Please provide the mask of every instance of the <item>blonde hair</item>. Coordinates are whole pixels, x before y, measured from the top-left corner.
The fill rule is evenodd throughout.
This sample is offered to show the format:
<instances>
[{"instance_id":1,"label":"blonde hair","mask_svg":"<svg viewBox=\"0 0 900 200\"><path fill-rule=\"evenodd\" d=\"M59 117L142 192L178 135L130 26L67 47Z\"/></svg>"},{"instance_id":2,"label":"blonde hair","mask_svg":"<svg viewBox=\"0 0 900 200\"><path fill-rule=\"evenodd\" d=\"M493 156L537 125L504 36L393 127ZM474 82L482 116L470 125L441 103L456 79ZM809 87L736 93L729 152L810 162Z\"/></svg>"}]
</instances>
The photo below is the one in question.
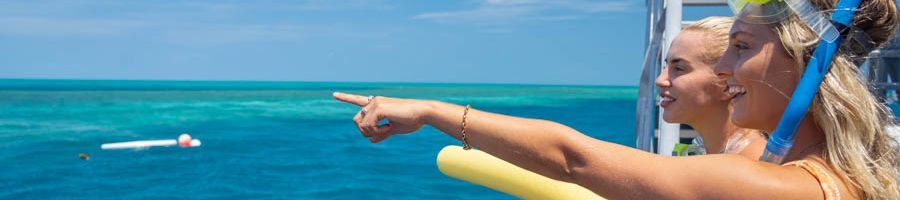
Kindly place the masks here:
<instances>
[{"instance_id":1,"label":"blonde hair","mask_svg":"<svg viewBox=\"0 0 900 200\"><path fill-rule=\"evenodd\" d=\"M702 45L701 46L705 47L701 59L708 64L714 64L721 58L728 46L729 34L731 28L734 22L734 19L730 17L714 16L707 17L689 25L684 27L682 31L698 31L707 35L713 42Z\"/></svg>"},{"instance_id":2,"label":"blonde hair","mask_svg":"<svg viewBox=\"0 0 900 200\"><path fill-rule=\"evenodd\" d=\"M900 189L898 189L898 154L897 143L887 132L887 126L893 125L892 113L872 95L864 82L859 78L857 66L851 62L850 57L866 55L854 55L850 52L838 51L813 103L810 111L816 122L824 133L826 148L823 153L827 162L842 179L864 199L900 199ZM851 25L865 31L877 45L882 45L890 38L897 23L897 8L892 0L863 0ZM799 71L802 71L818 41L818 36L807 27L795 14L777 24L773 28L780 38L784 47L794 59ZM820 10L833 11L837 0L810 0Z\"/></svg>"}]
</instances>

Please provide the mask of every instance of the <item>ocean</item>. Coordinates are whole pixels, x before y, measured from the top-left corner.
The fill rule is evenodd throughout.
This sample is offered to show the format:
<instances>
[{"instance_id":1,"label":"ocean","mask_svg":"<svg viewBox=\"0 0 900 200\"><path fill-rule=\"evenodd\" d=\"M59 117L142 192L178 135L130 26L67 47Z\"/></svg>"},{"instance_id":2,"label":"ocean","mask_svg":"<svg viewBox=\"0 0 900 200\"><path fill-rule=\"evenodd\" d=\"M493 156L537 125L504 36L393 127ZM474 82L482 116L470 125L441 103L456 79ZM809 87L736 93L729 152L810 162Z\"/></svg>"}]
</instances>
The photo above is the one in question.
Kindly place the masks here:
<instances>
[{"instance_id":1,"label":"ocean","mask_svg":"<svg viewBox=\"0 0 900 200\"><path fill-rule=\"evenodd\" d=\"M510 115L551 120L568 125L594 138L629 146L634 146L636 87L472 84L352 83L292 82L54 80L28 80L6 79L0 82L0 199L372 199L516 199L512 196L440 174L434 162L441 147L461 144L433 128L427 126L414 134L395 136L379 144L371 144L357 131L351 119L359 108L331 99L331 92L336 91L356 94L439 100L459 104L470 104L476 109ZM100 150L100 144L133 140L172 139L185 132L204 143L198 148L160 147L132 150ZM79 153L89 154L90 160L79 159Z\"/></svg>"}]
</instances>

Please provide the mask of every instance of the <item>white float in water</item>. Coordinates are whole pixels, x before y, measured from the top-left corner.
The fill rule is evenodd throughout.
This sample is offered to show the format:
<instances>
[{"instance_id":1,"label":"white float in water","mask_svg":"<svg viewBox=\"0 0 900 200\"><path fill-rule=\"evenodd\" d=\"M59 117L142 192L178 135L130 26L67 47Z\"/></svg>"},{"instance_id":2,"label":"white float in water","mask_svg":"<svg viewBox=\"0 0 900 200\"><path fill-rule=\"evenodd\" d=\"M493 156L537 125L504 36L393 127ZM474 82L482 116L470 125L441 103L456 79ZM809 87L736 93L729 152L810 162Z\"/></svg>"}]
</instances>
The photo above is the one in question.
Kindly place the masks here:
<instances>
[{"instance_id":1,"label":"white float in water","mask_svg":"<svg viewBox=\"0 0 900 200\"><path fill-rule=\"evenodd\" d=\"M135 141L112 143L102 144L100 148L105 150L118 149L128 149L139 148L158 147L173 146L178 145L182 147L196 147L201 145L200 140L196 139L192 139L191 136L185 133L180 135L176 141L176 139L160 140L147 140Z\"/></svg>"}]
</instances>

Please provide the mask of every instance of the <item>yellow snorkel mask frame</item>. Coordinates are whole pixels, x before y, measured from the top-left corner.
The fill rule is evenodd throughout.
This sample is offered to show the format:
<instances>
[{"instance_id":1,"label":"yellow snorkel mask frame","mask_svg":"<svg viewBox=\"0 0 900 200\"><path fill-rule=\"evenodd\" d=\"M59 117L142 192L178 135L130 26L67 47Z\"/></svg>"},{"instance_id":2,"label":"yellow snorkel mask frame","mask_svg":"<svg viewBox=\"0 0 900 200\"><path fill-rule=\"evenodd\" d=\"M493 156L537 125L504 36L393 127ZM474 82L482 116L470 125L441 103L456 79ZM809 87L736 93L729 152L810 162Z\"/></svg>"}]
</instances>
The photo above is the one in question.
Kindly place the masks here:
<instances>
[{"instance_id":1,"label":"yellow snorkel mask frame","mask_svg":"<svg viewBox=\"0 0 900 200\"><path fill-rule=\"evenodd\" d=\"M808 27L819 35L822 40L829 41L833 41L840 36L840 32L834 27L827 16L822 11L818 10L807 0L728 0L728 4L738 20L746 23L759 24L771 24L780 22L788 18L793 13L803 21Z\"/></svg>"}]
</instances>

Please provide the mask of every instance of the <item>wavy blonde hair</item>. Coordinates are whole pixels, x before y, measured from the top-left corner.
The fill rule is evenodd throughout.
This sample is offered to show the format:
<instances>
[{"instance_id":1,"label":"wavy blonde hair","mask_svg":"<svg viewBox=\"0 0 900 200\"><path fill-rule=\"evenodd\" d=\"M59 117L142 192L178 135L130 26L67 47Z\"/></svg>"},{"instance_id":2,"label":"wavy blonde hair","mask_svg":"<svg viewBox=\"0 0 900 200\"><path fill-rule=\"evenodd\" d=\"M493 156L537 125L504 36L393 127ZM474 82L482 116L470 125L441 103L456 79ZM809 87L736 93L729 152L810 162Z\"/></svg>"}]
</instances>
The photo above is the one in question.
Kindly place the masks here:
<instances>
[{"instance_id":1,"label":"wavy blonde hair","mask_svg":"<svg viewBox=\"0 0 900 200\"><path fill-rule=\"evenodd\" d=\"M891 112L872 95L866 83L859 78L857 66L851 62L850 58L866 55L854 55L850 52L838 51L813 103L810 111L817 124L824 132L826 147L823 153L828 163L850 188L855 189L862 199L900 199L900 188L898 188L898 150L897 143L888 133L886 127L894 124ZM866 32L872 39L875 44L880 46L889 40L897 25L898 18L896 4L891 0L863 0L854 18L852 25ZM785 48L794 59L798 70L802 72L818 40L818 36L807 27L795 14L773 26L774 32L778 34ZM820 10L827 10L829 16L838 0L810 0Z\"/></svg>"},{"instance_id":2,"label":"wavy blonde hair","mask_svg":"<svg viewBox=\"0 0 900 200\"><path fill-rule=\"evenodd\" d=\"M693 31L702 32L714 42L708 43L701 45L704 49L701 59L708 64L714 64L719 60L726 50L728 46L729 36L730 30L734 22L734 19L730 17L714 16L710 16L695 22L683 28L683 31Z\"/></svg>"}]
</instances>

